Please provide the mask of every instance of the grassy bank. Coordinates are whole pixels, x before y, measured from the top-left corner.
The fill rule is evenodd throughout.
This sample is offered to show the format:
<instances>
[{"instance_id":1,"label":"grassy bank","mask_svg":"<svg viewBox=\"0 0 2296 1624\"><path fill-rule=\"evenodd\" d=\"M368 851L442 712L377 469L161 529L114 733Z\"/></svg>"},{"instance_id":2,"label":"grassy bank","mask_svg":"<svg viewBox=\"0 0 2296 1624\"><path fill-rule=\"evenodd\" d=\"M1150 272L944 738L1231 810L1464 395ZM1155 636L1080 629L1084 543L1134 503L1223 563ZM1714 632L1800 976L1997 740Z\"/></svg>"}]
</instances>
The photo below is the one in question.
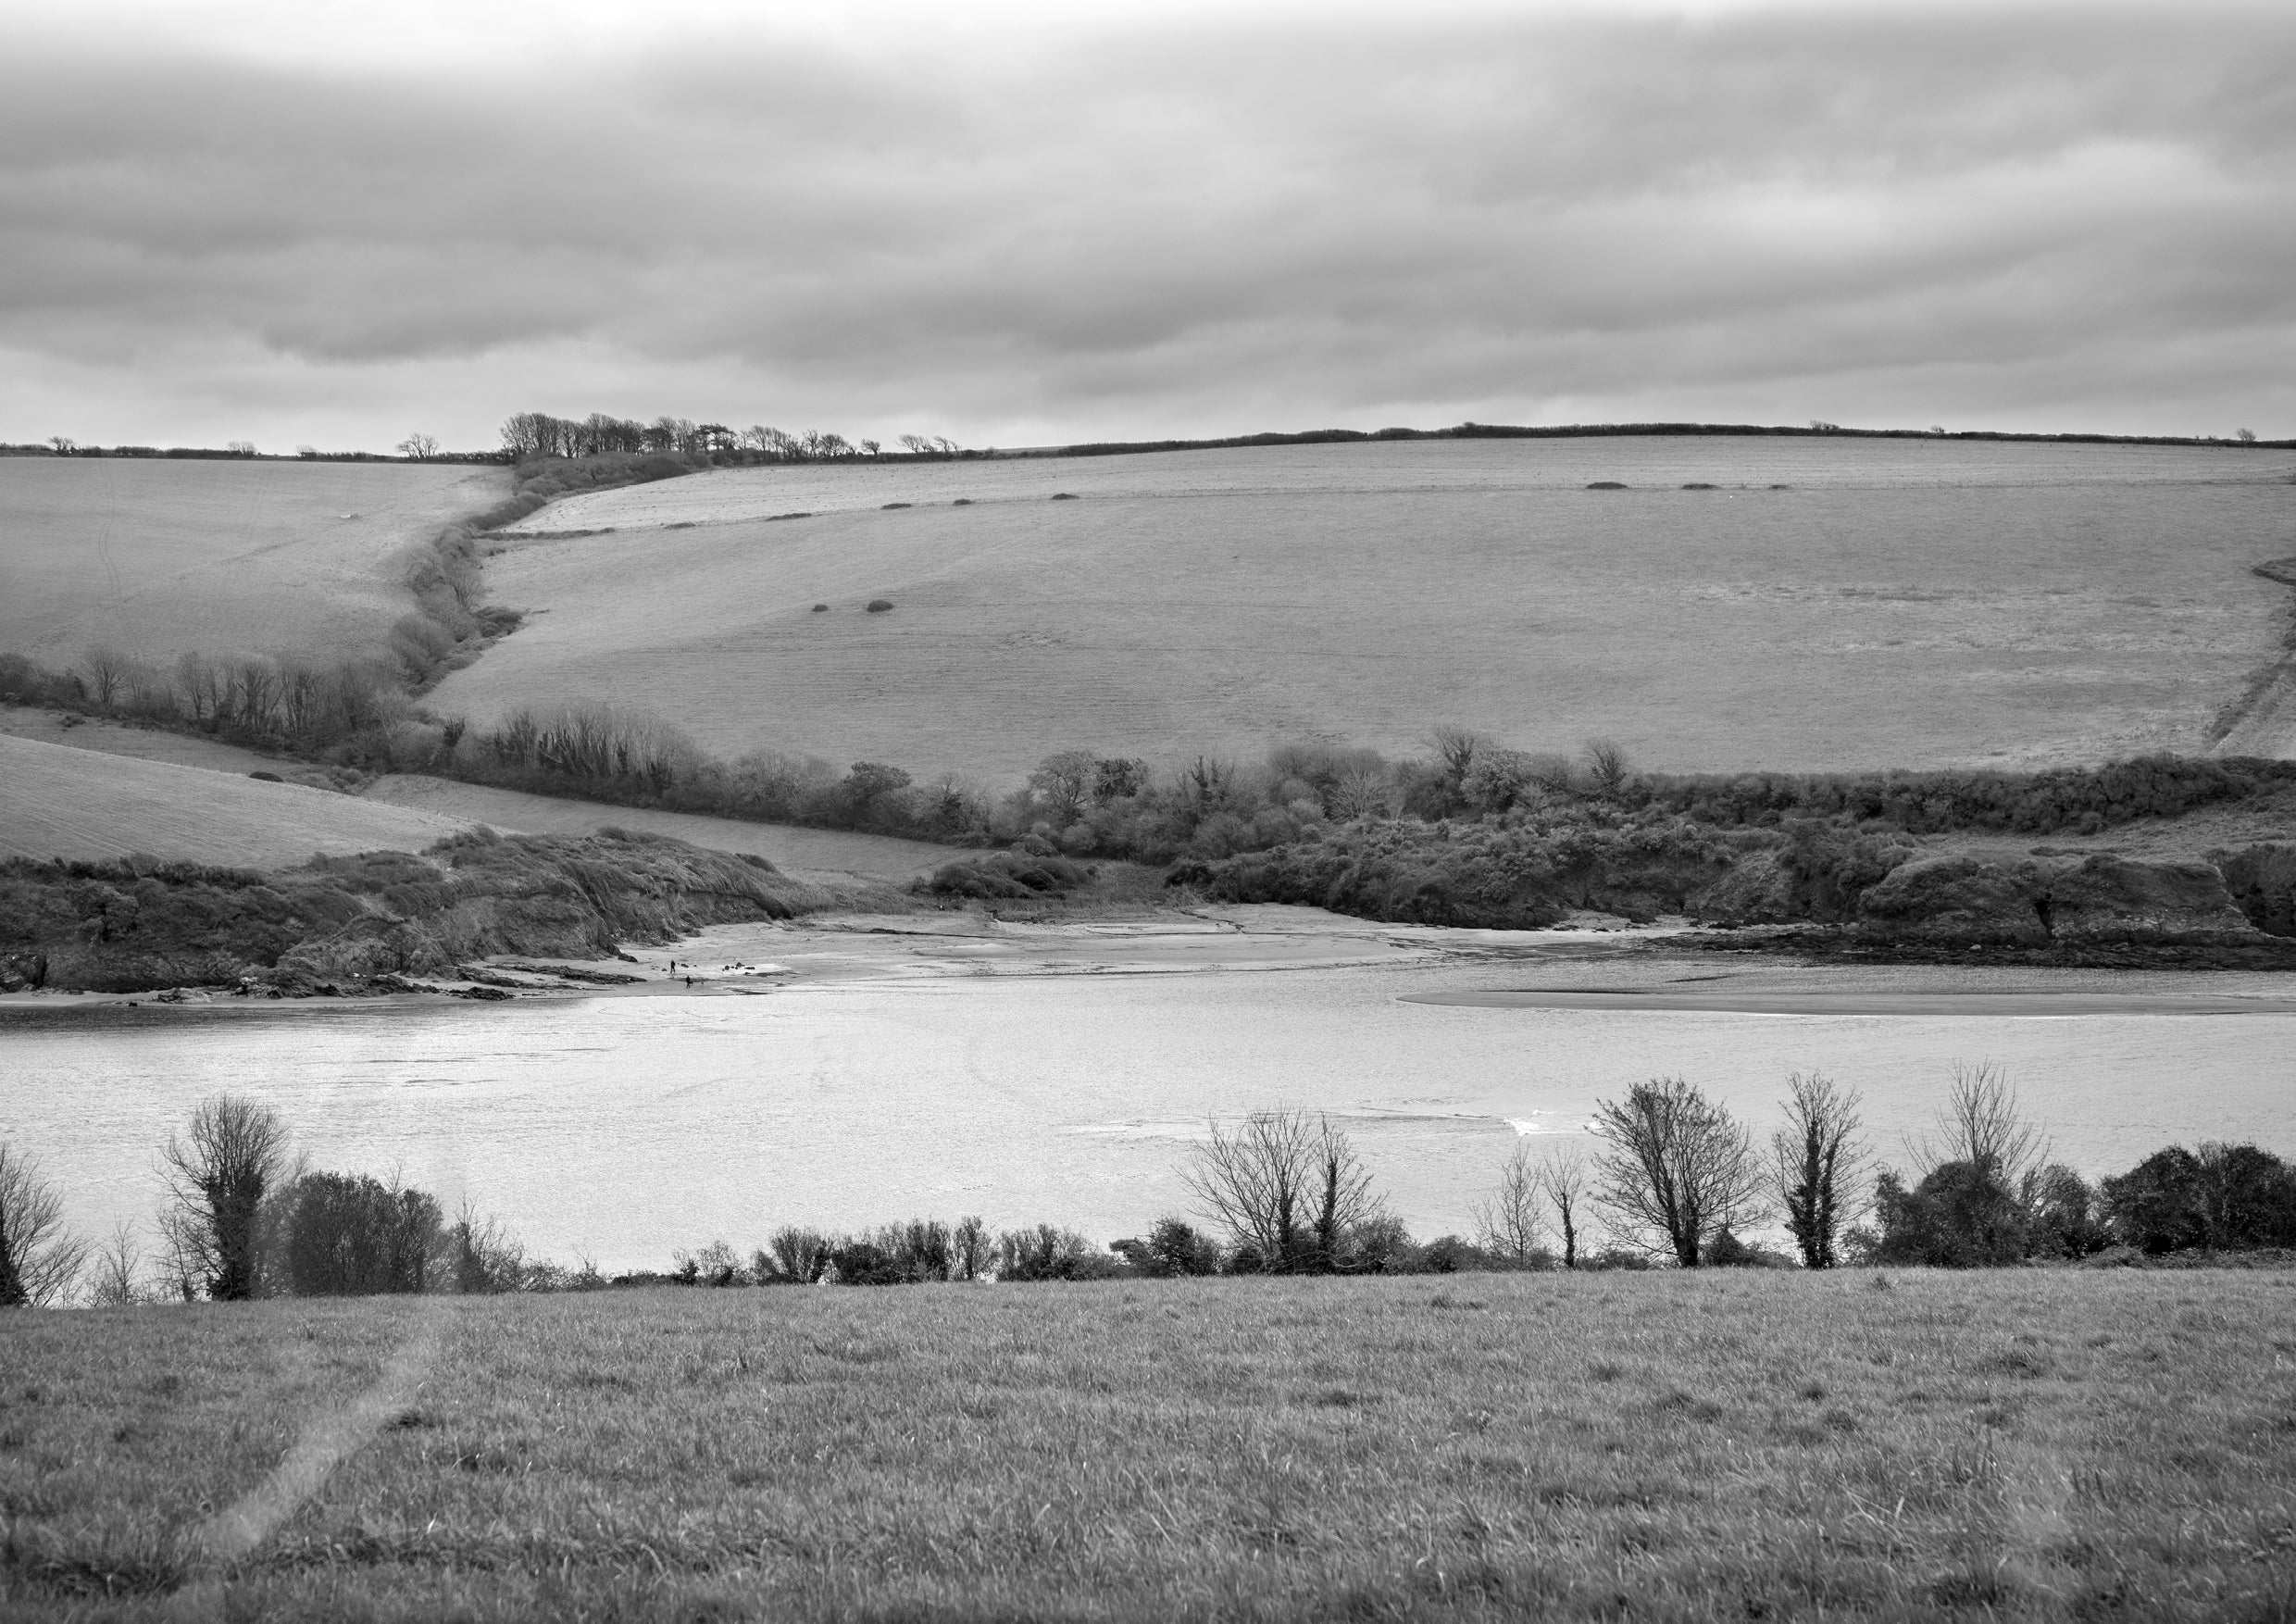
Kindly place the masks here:
<instances>
[{"instance_id":1,"label":"grassy bank","mask_svg":"<svg viewBox=\"0 0 2296 1624\"><path fill-rule=\"evenodd\" d=\"M0 1609L13 1618L1576 1618L1953 1617L2285 1618L2296 1595L2296 1276L2038 1272L1830 1276L1730 1273L929 1289L910 1293L668 1291L567 1298L276 1304L37 1316L10 1321L0 1421Z\"/></svg>"}]
</instances>

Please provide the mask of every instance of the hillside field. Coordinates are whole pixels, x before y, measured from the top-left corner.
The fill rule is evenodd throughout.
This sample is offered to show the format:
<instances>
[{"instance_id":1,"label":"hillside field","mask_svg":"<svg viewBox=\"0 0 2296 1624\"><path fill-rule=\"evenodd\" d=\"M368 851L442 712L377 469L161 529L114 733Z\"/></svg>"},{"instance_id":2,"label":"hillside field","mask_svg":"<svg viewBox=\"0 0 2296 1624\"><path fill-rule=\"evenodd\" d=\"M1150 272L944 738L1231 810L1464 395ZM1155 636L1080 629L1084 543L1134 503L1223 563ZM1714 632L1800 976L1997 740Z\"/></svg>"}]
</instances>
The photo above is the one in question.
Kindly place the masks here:
<instances>
[{"instance_id":1,"label":"hillside field","mask_svg":"<svg viewBox=\"0 0 2296 1624\"><path fill-rule=\"evenodd\" d=\"M106 644L162 668L181 655L314 654L331 658L381 653L389 626L411 608L397 556L450 520L495 503L511 489L508 470L463 465L94 458L0 457L0 653L19 654L50 667L74 666L92 645Z\"/></svg>"},{"instance_id":2,"label":"hillside field","mask_svg":"<svg viewBox=\"0 0 2296 1624\"><path fill-rule=\"evenodd\" d=\"M1086 747L1176 763L1200 752L1250 758L1281 741L1322 737L1415 752L1435 723L1460 723L1531 750L1611 734L1644 766L1686 770L2045 764L2212 745L2220 716L2278 653L2290 593L2250 567L2296 550L2287 455L2201 449L1718 439L1377 443L1034 461L725 470L567 499L504 536L487 571L493 598L535 613L524 628L439 688L433 703L484 725L513 707L591 697L661 715L725 756L761 746L1008 781L1056 748Z\"/></svg>"},{"instance_id":3,"label":"hillside field","mask_svg":"<svg viewBox=\"0 0 2296 1624\"><path fill-rule=\"evenodd\" d=\"M0 856L109 858L139 854L221 867L271 868L306 861L318 852L339 856L371 850L418 851L470 826L466 820L289 783L267 782L226 772L77 749L0 733Z\"/></svg>"},{"instance_id":4,"label":"hillside field","mask_svg":"<svg viewBox=\"0 0 2296 1624\"><path fill-rule=\"evenodd\" d=\"M443 818L481 822L503 831L581 835L608 826L668 836L711 849L762 856L783 871L801 876L855 876L900 883L947 862L978 854L965 849L867 834L771 824L533 794L420 775L391 775L377 781L361 797L367 804L400 806Z\"/></svg>"},{"instance_id":5,"label":"hillside field","mask_svg":"<svg viewBox=\"0 0 2296 1624\"><path fill-rule=\"evenodd\" d=\"M2285 1619L2296 1591L2296 1274L2250 1271L1712 1272L633 1292L555 1297L323 1300L15 1315L0 1397L0 1609L13 1619L849 1618L1977 1618Z\"/></svg>"},{"instance_id":6,"label":"hillside field","mask_svg":"<svg viewBox=\"0 0 2296 1624\"><path fill-rule=\"evenodd\" d=\"M480 822L500 831L578 835L615 827L669 836L715 850L756 855L789 873L830 877L847 875L899 882L968 853L926 843L841 831L768 824L538 795L418 775L389 774L367 785L350 805L373 810L364 824L356 812L342 812L347 827L393 831L392 812L404 807L433 839L455 829ZM99 764L104 756L236 775L268 769L287 778L324 776L322 769L268 756L209 737L76 718L34 707L0 706L0 750L16 739L65 747L100 758L78 768L88 779L83 788L56 791L69 806L85 806L101 799L102 787L120 781L119 768ZM40 821L20 818L13 832L25 856L80 856L90 831L74 818L44 815ZM98 817L95 831L104 838L142 834L164 843L183 838L191 825L129 819L115 832ZM250 838L231 829L199 831L199 849L227 849ZM51 760L47 783L58 786L71 764ZM192 855L147 843L136 848L159 856ZM15 804L11 791L0 784L0 810ZM396 849L403 832L377 843Z\"/></svg>"}]
</instances>

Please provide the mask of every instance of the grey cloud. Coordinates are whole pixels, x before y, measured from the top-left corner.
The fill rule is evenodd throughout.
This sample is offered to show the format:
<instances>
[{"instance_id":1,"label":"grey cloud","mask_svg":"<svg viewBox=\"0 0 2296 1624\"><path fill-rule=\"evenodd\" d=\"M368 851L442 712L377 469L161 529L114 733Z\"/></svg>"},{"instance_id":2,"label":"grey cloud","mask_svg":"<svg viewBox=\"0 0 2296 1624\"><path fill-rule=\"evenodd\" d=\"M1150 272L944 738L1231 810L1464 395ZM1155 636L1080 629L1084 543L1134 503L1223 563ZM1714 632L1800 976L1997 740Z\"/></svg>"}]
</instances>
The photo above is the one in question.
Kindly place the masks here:
<instances>
[{"instance_id":1,"label":"grey cloud","mask_svg":"<svg viewBox=\"0 0 2296 1624\"><path fill-rule=\"evenodd\" d=\"M1965 418L2044 394L2140 417L2146 391L2235 404L2288 372L2296 238L2296 19L2270 10L1728 13L1716 19L1362 20L1313 34L1262 19L1053 30L1021 48L950 30L879 50L755 36L547 72L512 62L498 75L338 72L323 81L206 56L128 56L55 46L11 55L0 84L0 344L101 369L189 368L199 345L249 344L285 369L483 363L505 394L472 410L465 439L513 407L635 409L612 379L694 369L755 401L746 417L898 410L979 431L1019 419L1182 432L1316 422L1375 405L1728 398L1827 378L1878 406L1950 385L1933 415ZM540 356L593 355L588 398L542 401L521 388Z\"/></svg>"}]
</instances>

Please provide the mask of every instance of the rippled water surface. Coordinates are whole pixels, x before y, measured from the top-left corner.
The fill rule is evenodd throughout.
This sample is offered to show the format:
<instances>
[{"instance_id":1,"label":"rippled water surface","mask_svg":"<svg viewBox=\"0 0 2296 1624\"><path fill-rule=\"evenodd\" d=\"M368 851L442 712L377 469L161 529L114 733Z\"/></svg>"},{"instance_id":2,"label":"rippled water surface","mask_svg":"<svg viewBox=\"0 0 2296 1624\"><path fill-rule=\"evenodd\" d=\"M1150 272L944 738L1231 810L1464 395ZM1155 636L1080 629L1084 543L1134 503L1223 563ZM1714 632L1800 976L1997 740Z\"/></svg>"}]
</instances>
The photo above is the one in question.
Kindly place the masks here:
<instances>
[{"instance_id":1,"label":"rippled water surface","mask_svg":"<svg viewBox=\"0 0 2296 1624\"><path fill-rule=\"evenodd\" d=\"M1469 1226L1469 1208L1521 1131L1573 1132L1597 1099L1660 1071L1689 1075L1765 1126L1789 1071L1819 1068L1862 1089L1884 1150L1928 1119L1955 1059L2005 1064L2068 1160L2093 1172L2121 1168L2166 1142L2249 1138L2296 1150L2296 1022L2281 985L2201 978L2101 1006L2090 980L2028 978L2017 999L1912 1001L1916 1012L1785 1013L1609 1006L1583 990L1627 983L1599 966L1562 973L1522 963L1407 961L1320 968L829 980L755 996L607 997L490 1006L13 1011L0 1017L0 1132L40 1152L70 1188L76 1222L92 1233L151 1207L153 1148L205 1093L239 1088L277 1105L318 1165L388 1170L501 1215L539 1251L616 1268L665 1262L672 1249L722 1236L746 1248L785 1221L851 1225L921 1212L1069 1224L1103 1240L1135 1231L1184 1200L1174 1171L1205 1119L1275 1102L1319 1106L1345 1117L1402 1214L1421 1235ZM1581 990L1561 1008L1515 996L1448 1001L1541 985ZM1903 986L1936 993L1936 976L1905 971ZM2085 993L2052 1012L2050 989Z\"/></svg>"}]
</instances>

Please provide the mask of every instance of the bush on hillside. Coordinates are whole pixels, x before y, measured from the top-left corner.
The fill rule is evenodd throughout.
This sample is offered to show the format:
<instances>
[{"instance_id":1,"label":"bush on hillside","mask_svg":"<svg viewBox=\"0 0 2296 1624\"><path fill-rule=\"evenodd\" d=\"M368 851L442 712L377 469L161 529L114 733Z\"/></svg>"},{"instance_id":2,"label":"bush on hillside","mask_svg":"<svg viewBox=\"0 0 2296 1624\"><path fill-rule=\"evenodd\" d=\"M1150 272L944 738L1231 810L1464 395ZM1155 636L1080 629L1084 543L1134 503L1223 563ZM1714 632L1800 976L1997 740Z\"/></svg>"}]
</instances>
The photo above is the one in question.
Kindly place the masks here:
<instances>
[{"instance_id":1,"label":"bush on hillside","mask_svg":"<svg viewBox=\"0 0 2296 1624\"><path fill-rule=\"evenodd\" d=\"M914 889L936 896L986 900L1020 900L1069 895L1091 882L1091 870L1075 861L1054 856L1038 856L1018 849L946 864L915 883Z\"/></svg>"}]
</instances>

